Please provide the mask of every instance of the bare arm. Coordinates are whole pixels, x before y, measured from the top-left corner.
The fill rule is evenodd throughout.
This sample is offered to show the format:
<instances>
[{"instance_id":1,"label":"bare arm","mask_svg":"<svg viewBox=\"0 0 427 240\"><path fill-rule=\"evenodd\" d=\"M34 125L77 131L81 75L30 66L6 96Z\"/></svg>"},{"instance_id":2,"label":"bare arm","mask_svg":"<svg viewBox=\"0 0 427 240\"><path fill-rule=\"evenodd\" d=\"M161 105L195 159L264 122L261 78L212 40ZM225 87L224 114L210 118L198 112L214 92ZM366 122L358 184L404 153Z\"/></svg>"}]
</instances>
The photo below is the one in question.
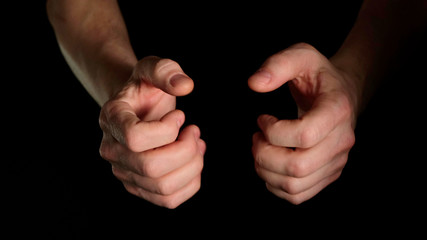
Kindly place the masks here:
<instances>
[{"instance_id":1,"label":"bare arm","mask_svg":"<svg viewBox=\"0 0 427 240\"><path fill-rule=\"evenodd\" d=\"M401 47L405 47L411 36L426 26L427 1L393 0L366 0L361 8L357 21L338 52L329 60L308 44L297 44L270 57L255 74L249 78L249 86L254 90L260 92L270 92L288 82L291 91L298 106L299 119L279 119L270 115L262 115L257 119L261 131L253 136L253 152L257 174L266 182L267 188L274 194L295 204L308 200L339 177L347 161L348 154L355 142L354 130L357 117L369 100L390 65L391 61L397 56Z\"/></svg>"},{"instance_id":2,"label":"bare arm","mask_svg":"<svg viewBox=\"0 0 427 240\"><path fill-rule=\"evenodd\" d=\"M129 41L127 30L116 0L93 0L89 1L83 0L64 0L60 1L50 0L47 3L47 10L49 19L53 27L61 50L67 62L78 79L99 105L103 105L109 98L123 86L124 82L128 80L137 61Z\"/></svg>"},{"instance_id":3,"label":"bare arm","mask_svg":"<svg viewBox=\"0 0 427 240\"><path fill-rule=\"evenodd\" d=\"M113 174L121 181L128 192L161 206L175 208L195 194L200 187L204 151L206 147L204 141L200 139L200 131L196 125L186 126L180 131L185 119L184 113L176 109L176 97L190 93L193 88L193 81L184 73L179 64L171 60L150 56L137 61L129 41L128 34L116 0L49 0L47 6L49 18L52 24L63 55L76 76L100 106L102 106L99 120L103 135L100 148L100 155L112 165Z\"/></svg>"},{"instance_id":4,"label":"bare arm","mask_svg":"<svg viewBox=\"0 0 427 240\"><path fill-rule=\"evenodd\" d=\"M390 64L396 57L401 50L407 48L410 43L411 38L426 27L427 23L427 1L423 0L410 1L404 0L366 0L362 6L358 17L354 26L339 50L330 60L335 66L351 75L355 79L357 104L356 109L357 114L364 108L380 82Z\"/></svg>"}]
</instances>

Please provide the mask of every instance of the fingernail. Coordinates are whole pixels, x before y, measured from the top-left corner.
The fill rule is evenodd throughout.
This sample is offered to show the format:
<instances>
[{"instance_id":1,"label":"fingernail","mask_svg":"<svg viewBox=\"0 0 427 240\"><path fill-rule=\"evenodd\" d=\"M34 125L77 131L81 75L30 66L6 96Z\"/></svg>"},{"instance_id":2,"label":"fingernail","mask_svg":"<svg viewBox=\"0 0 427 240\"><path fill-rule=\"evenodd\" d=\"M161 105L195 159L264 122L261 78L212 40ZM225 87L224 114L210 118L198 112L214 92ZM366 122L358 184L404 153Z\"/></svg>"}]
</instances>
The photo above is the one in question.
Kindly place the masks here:
<instances>
[{"instance_id":1,"label":"fingernail","mask_svg":"<svg viewBox=\"0 0 427 240\"><path fill-rule=\"evenodd\" d=\"M270 82L272 75L271 77L271 73L263 69L261 69L257 71L254 75L258 76L257 77L257 80L256 80L258 83L267 84Z\"/></svg>"},{"instance_id":2,"label":"fingernail","mask_svg":"<svg viewBox=\"0 0 427 240\"><path fill-rule=\"evenodd\" d=\"M189 78L186 75L182 74L177 74L173 76L172 76L170 80L170 85L171 83L172 87L176 87L179 86L180 82L183 80Z\"/></svg>"}]
</instances>

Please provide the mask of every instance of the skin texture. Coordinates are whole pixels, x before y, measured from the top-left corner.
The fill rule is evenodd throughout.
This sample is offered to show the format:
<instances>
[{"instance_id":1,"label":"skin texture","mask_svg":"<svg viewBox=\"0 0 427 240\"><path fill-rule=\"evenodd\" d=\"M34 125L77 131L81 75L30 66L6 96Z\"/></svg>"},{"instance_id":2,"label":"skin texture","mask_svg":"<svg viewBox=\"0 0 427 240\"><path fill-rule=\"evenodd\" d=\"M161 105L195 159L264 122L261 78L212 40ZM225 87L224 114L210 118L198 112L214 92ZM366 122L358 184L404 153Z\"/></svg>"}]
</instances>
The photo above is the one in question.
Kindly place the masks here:
<instances>
[{"instance_id":1,"label":"skin texture","mask_svg":"<svg viewBox=\"0 0 427 240\"><path fill-rule=\"evenodd\" d=\"M193 90L194 84L176 61L151 56L138 60L134 54L120 10L115 0L48 0L47 11L62 53L74 74L101 107L99 122L104 135L99 149L101 156L111 163L113 173L130 193L163 207L175 208L199 191L206 143L200 138L200 130L195 124L182 128L186 115L176 108L176 96L185 96ZM281 119L268 115L261 115L258 119L259 131L253 135L253 153L256 171L272 193L294 204L299 204L311 198L339 177L347 161L349 151L355 142L354 131L357 117L369 100L394 54L399 51L399 47L416 29L425 29L427 1L385 0L365 0L353 28L337 53L329 60L309 44L296 44L269 57L255 74L248 79L248 86L256 92L270 92L287 83L298 106L298 119Z\"/></svg>"},{"instance_id":2,"label":"skin texture","mask_svg":"<svg viewBox=\"0 0 427 240\"><path fill-rule=\"evenodd\" d=\"M332 65L327 59L311 46L306 44L297 44L270 57L263 65L258 72L251 76L248 82L251 89L260 92L272 91L288 82L292 93L298 106L299 119L290 120L280 120L270 115L262 115L257 119L261 131L253 135L253 153L255 161L255 168L258 174L266 183L267 188L276 195L287 200L292 203L298 204L312 197L329 184L339 177L347 161L348 153L355 142L354 129L354 101L351 94L353 90L351 82L347 77Z\"/></svg>"},{"instance_id":3,"label":"skin texture","mask_svg":"<svg viewBox=\"0 0 427 240\"><path fill-rule=\"evenodd\" d=\"M104 133L100 148L100 155L112 164L113 174L122 181L126 189L133 194L161 206L169 208L175 208L193 195L199 190L203 165L203 157L206 147L205 142L200 139L200 129L194 125L187 126L179 132L185 118L184 112L175 109L175 95L180 96L188 94L193 88L193 81L185 75L179 65L172 60L155 57L146 57L137 63L131 77L123 89L103 106L100 116L100 126Z\"/></svg>"}]
</instances>

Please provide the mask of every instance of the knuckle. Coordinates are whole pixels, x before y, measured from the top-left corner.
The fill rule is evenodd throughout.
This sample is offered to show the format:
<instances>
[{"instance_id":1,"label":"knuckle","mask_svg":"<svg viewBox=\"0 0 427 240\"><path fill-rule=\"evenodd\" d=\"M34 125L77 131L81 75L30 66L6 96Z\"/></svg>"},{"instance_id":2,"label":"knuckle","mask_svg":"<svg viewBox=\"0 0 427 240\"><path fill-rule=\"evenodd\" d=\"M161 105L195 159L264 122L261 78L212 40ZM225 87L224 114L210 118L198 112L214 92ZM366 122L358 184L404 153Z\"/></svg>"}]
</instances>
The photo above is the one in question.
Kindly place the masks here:
<instances>
[{"instance_id":1,"label":"knuckle","mask_svg":"<svg viewBox=\"0 0 427 240\"><path fill-rule=\"evenodd\" d=\"M139 146L143 147L142 150L146 150L166 145L176 141L179 134L179 127L173 122L150 122L152 129L148 129L145 131L138 131L138 135L135 136ZM155 138L155 141L151 141L149 140Z\"/></svg>"},{"instance_id":2,"label":"knuckle","mask_svg":"<svg viewBox=\"0 0 427 240\"><path fill-rule=\"evenodd\" d=\"M173 155L177 158L189 159L193 159L199 155L200 155L199 147L197 141L194 139L190 139L192 140L186 140L179 142L180 145L176 152L175 150L175 155Z\"/></svg>"},{"instance_id":3,"label":"knuckle","mask_svg":"<svg viewBox=\"0 0 427 240\"><path fill-rule=\"evenodd\" d=\"M118 177L121 176L120 170L116 167L117 166L112 165L112 172L115 177L116 175L116 178L120 178Z\"/></svg>"},{"instance_id":4,"label":"knuckle","mask_svg":"<svg viewBox=\"0 0 427 240\"><path fill-rule=\"evenodd\" d=\"M285 49L271 56L266 60L265 64L267 67L268 68L274 66L289 66L293 63L290 61L292 61L288 56L290 50L289 49Z\"/></svg>"},{"instance_id":5,"label":"knuckle","mask_svg":"<svg viewBox=\"0 0 427 240\"><path fill-rule=\"evenodd\" d=\"M123 185L127 192L129 192L129 193L138 197L143 198L142 196L133 185L127 183L123 183Z\"/></svg>"},{"instance_id":6,"label":"knuckle","mask_svg":"<svg viewBox=\"0 0 427 240\"><path fill-rule=\"evenodd\" d=\"M187 152L187 153L191 158L196 156L199 153L198 148L197 142L195 140L193 141L185 141L184 145L183 150Z\"/></svg>"},{"instance_id":7,"label":"knuckle","mask_svg":"<svg viewBox=\"0 0 427 240\"><path fill-rule=\"evenodd\" d=\"M172 60L168 58L164 58L160 59L157 63L156 66L157 69L161 68L159 69L166 67L174 67L179 66L178 63L173 60Z\"/></svg>"},{"instance_id":8,"label":"knuckle","mask_svg":"<svg viewBox=\"0 0 427 240\"><path fill-rule=\"evenodd\" d=\"M340 109L343 114L345 118L350 118L351 116L352 111L353 113L352 105L351 105L349 97L348 97L344 94L342 94L338 96L337 102L341 103L341 109Z\"/></svg>"},{"instance_id":9,"label":"knuckle","mask_svg":"<svg viewBox=\"0 0 427 240\"><path fill-rule=\"evenodd\" d=\"M160 203L160 205L169 209L174 209L176 208L188 198L182 198L182 195L176 193L171 195L166 196L162 196ZM188 189L188 191L190 191L192 195L199 191L201 184L200 178L197 179L199 180L191 182L191 189Z\"/></svg>"},{"instance_id":10,"label":"knuckle","mask_svg":"<svg viewBox=\"0 0 427 240\"><path fill-rule=\"evenodd\" d=\"M150 134L145 131L147 130L142 129L137 125L133 125L131 126L126 128L126 129L123 136L123 140L124 144L127 148L133 152L142 152L149 149L153 147L151 141L150 143L149 136Z\"/></svg>"},{"instance_id":11,"label":"knuckle","mask_svg":"<svg viewBox=\"0 0 427 240\"><path fill-rule=\"evenodd\" d=\"M351 128L352 127L347 127L349 128L345 130L346 132L339 138L339 142L337 146L337 150L349 150L354 146L356 142L356 138L354 132Z\"/></svg>"},{"instance_id":12,"label":"knuckle","mask_svg":"<svg viewBox=\"0 0 427 240\"><path fill-rule=\"evenodd\" d=\"M99 149L99 153L102 158L108 161L113 160L114 157L112 152L110 148L108 143L105 142L107 141L102 141L100 146Z\"/></svg>"},{"instance_id":13,"label":"knuckle","mask_svg":"<svg viewBox=\"0 0 427 240\"><path fill-rule=\"evenodd\" d=\"M100 113L98 120L99 125L100 127L104 132L108 130L108 126L106 118L106 115L104 111L104 108L103 108Z\"/></svg>"},{"instance_id":14,"label":"knuckle","mask_svg":"<svg viewBox=\"0 0 427 240\"><path fill-rule=\"evenodd\" d=\"M300 51L302 55L303 54L308 58L313 59L320 60L321 56L323 56L316 48L311 45L307 43L301 42L302 43L298 43L290 47L291 50L296 51Z\"/></svg>"},{"instance_id":15,"label":"knuckle","mask_svg":"<svg viewBox=\"0 0 427 240\"><path fill-rule=\"evenodd\" d=\"M135 180L131 172L121 169L121 168L114 165L112 165L112 173L116 178L124 183L130 183L135 184Z\"/></svg>"},{"instance_id":16,"label":"knuckle","mask_svg":"<svg viewBox=\"0 0 427 240\"><path fill-rule=\"evenodd\" d=\"M165 77L169 76L173 74L181 69L179 64L176 62L170 59L164 58L165 59L160 59L156 64L154 70L154 76L157 78L161 77Z\"/></svg>"},{"instance_id":17,"label":"knuckle","mask_svg":"<svg viewBox=\"0 0 427 240\"><path fill-rule=\"evenodd\" d=\"M291 177L287 179L285 180L287 181L283 181L281 187L282 190L290 194L296 194L300 192L299 184L299 180L296 178Z\"/></svg>"},{"instance_id":18,"label":"knuckle","mask_svg":"<svg viewBox=\"0 0 427 240\"><path fill-rule=\"evenodd\" d=\"M119 102L114 100L109 100L102 106L100 114L100 117L106 120L107 120L121 111L120 110L121 105L117 103Z\"/></svg>"},{"instance_id":19,"label":"knuckle","mask_svg":"<svg viewBox=\"0 0 427 240\"><path fill-rule=\"evenodd\" d=\"M164 200L163 200L161 204L164 207L170 209L174 209L178 207L181 203L176 200L177 199L172 198L168 198Z\"/></svg>"},{"instance_id":20,"label":"knuckle","mask_svg":"<svg viewBox=\"0 0 427 240\"><path fill-rule=\"evenodd\" d=\"M139 166L140 166L140 168L139 170L142 175L151 178L156 178L160 177L159 174L159 168L155 161L152 161L148 159L144 159L146 160L143 160Z\"/></svg>"},{"instance_id":21,"label":"knuckle","mask_svg":"<svg viewBox=\"0 0 427 240\"><path fill-rule=\"evenodd\" d=\"M321 55L316 48L309 44L304 42L300 42L293 45L279 52L278 56L278 60L284 64L288 62L282 62L287 60L288 59L281 56L285 56L291 53L296 53L301 54L311 59L316 59Z\"/></svg>"},{"instance_id":22,"label":"knuckle","mask_svg":"<svg viewBox=\"0 0 427 240\"><path fill-rule=\"evenodd\" d=\"M354 110L354 108L348 95L343 92L339 92L334 95L336 107L336 112L340 114L337 115L340 117L340 120L347 120L352 118Z\"/></svg>"},{"instance_id":23,"label":"knuckle","mask_svg":"<svg viewBox=\"0 0 427 240\"><path fill-rule=\"evenodd\" d=\"M193 157L192 158L186 165L191 172L191 173L195 175L196 173L200 174L203 169L204 165L204 161L202 156L198 155L197 155Z\"/></svg>"},{"instance_id":24,"label":"knuckle","mask_svg":"<svg viewBox=\"0 0 427 240\"><path fill-rule=\"evenodd\" d=\"M281 135L277 133L279 133L282 127L280 121L279 121L265 127L265 136L268 141L274 145L279 145L280 141L279 136Z\"/></svg>"},{"instance_id":25,"label":"knuckle","mask_svg":"<svg viewBox=\"0 0 427 240\"><path fill-rule=\"evenodd\" d=\"M269 58L268 59L267 61L270 63L284 65L286 65L288 61L287 62L287 58L285 58L284 59L283 54L286 52L284 51L277 53L273 55Z\"/></svg>"},{"instance_id":26,"label":"knuckle","mask_svg":"<svg viewBox=\"0 0 427 240\"><path fill-rule=\"evenodd\" d=\"M262 178L262 170L260 166L256 163L254 169L255 167L255 172L256 172L258 176Z\"/></svg>"},{"instance_id":27,"label":"knuckle","mask_svg":"<svg viewBox=\"0 0 427 240\"><path fill-rule=\"evenodd\" d=\"M105 133L111 134L116 140L130 149L135 152L138 148L138 132L136 126L135 118L126 118L130 115L123 114L123 103L112 101L113 102L106 103L103 108L103 112L101 115L104 117L100 117L100 124ZM132 112L128 114L133 114Z\"/></svg>"},{"instance_id":28,"label":"knuckle","mask_svg":"<svg viewBox=\"0 0 427 240\"><path fill-rule=\"evenodd\" d=\"M178 207L182 202L179 200L179 196L175 194L174 195L162 196L160 197L158 205L169 209L174 209Z\"/></svg>"},{"instance_id":29,"label":"knuckle","mask_svg":"<svg viewBox=\"0 0 427 240\"><path fill-rule=\"evenodd\" d=\"M107 101L102 107L98 119L99 125L103 131L108 131L109 129L110 122L113 120L115 120L114 117L118 112L119 110L117 104L114 104L114 101L110 100L111 101Z\"/></svg>"},{"instance_id":30,"label":"knuckle","mask_svg":"<svg viewBox=\"0 0 427 240\"><path fill-rule=\"evenodd\" d=\"M138 131L135 131L132 127L127 129L123 137L124 137L123 141L128 149L129 149L133 152L138 152L141 150L139 146L142 145L143 138L138 137Z\"/></svg>"},{"instance_id":31,"label":"knuckle","mask_svg":"<svg viewBox=\"0 0 427 240\"><path fill-rule=\"evenodd\" d=\"M350 131L350 132L347 136L343 142L343 143L345 147L346 148L350 149L351 148L355 145L356 140L355 135L353 131Z\"/></svg>"},{"instance_id":32,"label":"knuckle","mask_svg":"<svg viewBox=\"0 0 427 240\"><path fill-rule=\"evenodd\" d=\"M297 53L304 57L304 58L309 59L313 63L318 63L315 65L319 66L318 64L327 60L315 47L307 43L306 43L303 42L292 45L290 48L286 49L291 52Z\"/></svg>"},{"instance_id":33,"label":"knuckle","mask_svg":"<svg viewBox=\"0 0 427 240\"><path fill-rule=\"evenodd\" d=\"M299 205L305 201L305 199L299 195L298 194L296 195L290 195L287 199L287 201L294 205Z\"/></svg>"},{"instance_id":34,"label":"knuckle","mask_svg":"<svg viewBox=\"0 0 427 240\"><path fill-rule=\"evenodd\" d=\"M169 195L173 194L175 190L174 182L173 181L163 180L159 180L157 183L157 188L158 194L166 196Z\"/></svg>"},{"instance_id":35,"label":"knuckle","mask_svg":"<svg viewBox=\"0 0 427 240\"><path fill-rule=\"evenodd\" d=\"M347 164L348 160L348 158L346 154L345 156L344 156L340 159L339 160L337 164L337 169L338 171L342 171L346 164Z\"/></svg>"},{"instance_id":36,"label":"knuckle","mask_svg":"<svg viewBox=\"0 0 427 240\"><path fill-rule=\"evenodd\" d=\"M196 170L197 172L201 172L203 170L204 164L203 158L199 158L201 159L197 159L196 164Z\"/></svg>"},{"instance_id":37,"label":"knuckle","mask_svg":"<svg viewBox=\"0 0 427 240\"><path fill-rule=\"evenodd\" d=\"M141 66L143 64L151 63L159 61L160 57L152 55L148 55L150 56L146 56L141 59L137 64L139 66Z\"/></svg>"},{"instance_id":38,"label":"knuckle","mask_svg":"<svg viewBox=\"0 0 427 240\"><path fill-rule=\"evenodd\" d=\"M254 151L254 156L255 164L258 168L259 167L263 168L265 164L265 160L262 155L260 150L259 150L255 152Z\"/></svg>"},{"instance_id":39,"label":"knuckle","mask_svg":"<svg viewBox=\"0 0 427 240\"><path fill-rule=\"evenodd\" d=\"M307 43L303 42L299 42L301 43L297 43L291 46L290 48L297 49L312 50L316 50L317 52L316 48L315 48L311 45Z\"/></svg>"},{"instance_id":40,"label":"knuckle","mask_svg":"<svg viewBox=\"0 0 427 240\"><path fill-rule=\"evenodd\" d=\"M313 146L318 142L319 136L319 132L317 128L313 127L306 127L300 132L299 137L300 148L309 148Z\"/></svg>"},{"instance_id":41,"label":"knuckle","mask_svg":"<svg viewBox=\"0 0 427 240\"><path fill-rule=\"evenodd\" d=\"M295 178L302 178L308 175L309 175L310 166L307 163L306 165L306 161L300 159L296 159L291 161L290 161L287 167L288 168L287 171L288 175Z\"/></svg>"}]
</instances>

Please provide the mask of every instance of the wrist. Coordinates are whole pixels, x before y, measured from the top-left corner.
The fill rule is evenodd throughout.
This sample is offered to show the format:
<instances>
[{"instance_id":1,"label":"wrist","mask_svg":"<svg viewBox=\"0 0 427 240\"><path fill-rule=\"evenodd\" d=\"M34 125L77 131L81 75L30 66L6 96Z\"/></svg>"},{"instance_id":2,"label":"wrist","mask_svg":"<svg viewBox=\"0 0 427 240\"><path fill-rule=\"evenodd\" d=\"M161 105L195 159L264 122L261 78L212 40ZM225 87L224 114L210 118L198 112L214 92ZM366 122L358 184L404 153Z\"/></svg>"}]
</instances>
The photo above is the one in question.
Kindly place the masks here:
<instances>
[{"instance_id":1,"label":"wrist","mask_svg":"<svg viewBox=\"0 0 427 240\"><path fill-rule=\"evenodd\" d=\"M102 106L105 102L109 100L117 94L117 92L121 91L124 86L129 79L137 62L136 56L134 55L132 51L121 49L118 47L110 47L106 45L100 52L100 58L97 59L103 59L103 63L98 65L99 66L96 72L95 78L95 82L101 83L97 92L96 101Z\"/></svg>"},{"instance_id":2,"label":"wrist","mask_svg":"<svg viewBox=\"0 0 427 240\"><path fill-rule=\"evenodd\" d=\"M334 66L340 73L343 77L343 81L353 104L354 114L356 118L363 110L366 103L365 92L366 76L366 72L362 65L359 62L356 57L346 57L342 54L338 53L329 59Z\"/></svg>"}]
</instances>

